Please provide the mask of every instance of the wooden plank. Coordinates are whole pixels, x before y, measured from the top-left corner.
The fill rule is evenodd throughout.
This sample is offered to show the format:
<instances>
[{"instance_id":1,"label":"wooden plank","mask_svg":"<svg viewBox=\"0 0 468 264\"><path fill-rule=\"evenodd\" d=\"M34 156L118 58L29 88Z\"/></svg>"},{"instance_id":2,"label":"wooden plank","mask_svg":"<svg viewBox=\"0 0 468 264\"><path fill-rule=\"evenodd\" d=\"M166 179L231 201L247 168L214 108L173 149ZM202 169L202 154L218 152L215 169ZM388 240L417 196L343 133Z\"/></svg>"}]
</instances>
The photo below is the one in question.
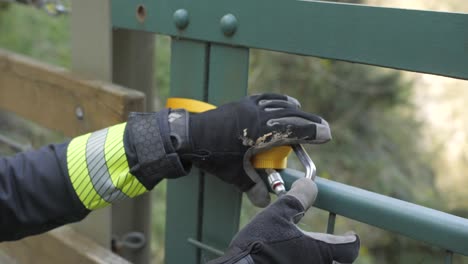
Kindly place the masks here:
<instances>
[{"instance_id":1,"label":"wooden plank","mask_svg":"<svg viewBox=\"0 0 468 264\"><path fill-rule=\"evenodd\" d=\"M41 235L31 237L15 242L5 242L0 244L0 249L3 250L3 256L0 260L5 259L10 259L14 262L6 262L9 263L26 263L47 264L51 263L84 264L105 264L109 263L122 264L131 264L129 262L108 250L92 240L75 231L69 227L62 227Z\"/></svg>"},{"instance_id":2,"label":"wooden plank","mask_svg":"<svg viewBox=\"0 0 468 264\"><path fill-rule=\"evenodd\" d=\"M17 264L17 262L12 259L7 255L1 251L0 252L0 263L5 264Z\"/></svg>"},{"instance_id":3,"label":"wooden plank","mask_svg":"<svg viewBox=\"0 0 468 264\"><path fill-rule=\"evenodd\" d=\"M4 50L0 50L0 109L14 112L43 126L62 132L67 136L75 136L125 121L130 111L143 111L144 101L144 95L138 91L132 90L113 84L98 81L84 80L61 68L45 64ZM83 112L82 120L76 116L76 112L80 108Z\"/></svg>"}]
</instances>

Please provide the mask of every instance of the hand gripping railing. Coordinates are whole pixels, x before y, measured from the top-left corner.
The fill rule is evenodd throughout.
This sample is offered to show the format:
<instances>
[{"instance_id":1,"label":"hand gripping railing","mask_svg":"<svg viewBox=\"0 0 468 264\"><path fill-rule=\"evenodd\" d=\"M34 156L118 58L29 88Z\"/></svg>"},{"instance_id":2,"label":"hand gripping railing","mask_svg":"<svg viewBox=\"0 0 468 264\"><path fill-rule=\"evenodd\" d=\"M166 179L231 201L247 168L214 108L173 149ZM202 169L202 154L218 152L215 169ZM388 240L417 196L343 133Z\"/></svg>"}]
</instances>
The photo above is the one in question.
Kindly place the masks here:
<instances>
[{"instance_id":1,"label":"hand gripping railing","mask_svg":"<svg viewBox=\"0 0 468 264\"><path fill-rule=\"evenodd\" d=\"M315 180L319 190L317 199L314 206L330 212L328 222L327 233L333 233L337 214L418 240L446 249L446 263L451 263L453 252L468 256L468 219L466 219L428 208L340 183L316 177L316 167L302 145L292 145L293 150L305 168L305 173L295 170L282 168L278 170L266 168L267 180L271 190L279 196L285 194L295 180L304 177Z\"/></svg>"}]
</instances>

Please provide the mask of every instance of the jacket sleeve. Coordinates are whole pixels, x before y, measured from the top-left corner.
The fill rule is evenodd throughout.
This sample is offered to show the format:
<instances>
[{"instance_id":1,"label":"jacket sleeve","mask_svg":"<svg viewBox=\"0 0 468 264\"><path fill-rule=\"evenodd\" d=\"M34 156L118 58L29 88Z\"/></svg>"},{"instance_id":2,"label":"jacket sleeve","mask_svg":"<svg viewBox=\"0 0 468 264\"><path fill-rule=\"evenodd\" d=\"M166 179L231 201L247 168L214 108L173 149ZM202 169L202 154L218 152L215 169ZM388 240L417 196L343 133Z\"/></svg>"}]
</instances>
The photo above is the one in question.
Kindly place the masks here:
<instances>
[{"instance_id":1,"label":"jacket sleeve","mask_svg":"<svg viewBox=\"0 0 468 264\"><path fill-rule=\"evenodd\" d=\"M86 216L89 211L80 202L75 195L66 171L66 152L68 143L54 145L50 145L35 151L20 153L12 157L0 158L0 241L15 240L28 235L37 234L64 224L80 220Z\"/></svg>"},{"instance_id":2,"label":"jacket sleeve","mask_svg":"<svg viewBox=\"0 0 468 264\"><path fill-rule=\"evenodd\" d=\"M56 227L83 219L90 211L104 207L116 201L135 197L149 191L164 178L173 178L186 175L190 165L183 165L173 146L170 135L170 128L167 117L170 110L167 109L157 113L137 113L130 115L128 122L77 137L66 143L47 146L35 151L20 153L12 157L0 158L0 241L16 240L28 236L44 232Z\"/></svg>"}]
</instances>

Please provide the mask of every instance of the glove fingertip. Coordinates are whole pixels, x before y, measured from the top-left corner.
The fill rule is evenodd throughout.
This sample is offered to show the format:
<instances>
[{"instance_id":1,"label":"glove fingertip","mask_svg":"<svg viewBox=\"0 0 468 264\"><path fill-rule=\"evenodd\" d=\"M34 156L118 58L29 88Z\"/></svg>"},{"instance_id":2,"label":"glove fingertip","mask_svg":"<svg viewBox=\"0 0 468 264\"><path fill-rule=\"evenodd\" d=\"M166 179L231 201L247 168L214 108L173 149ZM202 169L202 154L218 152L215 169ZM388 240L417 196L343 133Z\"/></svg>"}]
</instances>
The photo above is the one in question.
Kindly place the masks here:
<instances>
[{"instance_id":1,"label":"glove fingertip","mask_svg":"<svg viewBox=\"0 0 468 264\"><path fill-rule=\"evenodd\" d=\"M301 178L293 183L291 190L286 194L295 197L301 204L306 211L313 205L315 201L317 196L318 190L317 186L313 180L305 178Z\"/></svg>"},{"instance_id":2,"label":"glove fingertip","mask_svg":"<svg viewBox=\"0 0 468 264\"><path fill-rule=\"evenodd\" d=\"M326 121L322 119L322 122L325 122L321 124L316 124L316 141L318 141L318 143L324 143L330 141L332 138L330 127Z\"/></svg>"},{"instance_id":3,"label":"glove fingertip","mask_svg":"<svg viewBox=\"0 0 468 264\"><path fill-rule=\"evenodd\" d=\"M351 254L350 259L352 264L357 258L358 258L360 249L360 239L358 235L356 234L353 235L356 237L356 242L355 240L353 254Z\"/></svg>"},{"instance_id":4,"label":"glove fingertip","mask_svg":"<svg viewBox=\"0 0 468 264\"><path fill-rule=\"evenodd\" d=\"M335 248L334 253L334 260L339 262L337 263L352 263L358 258L360 249L360 239L358 235L353 232L347 232L344 236L348 237L352 236L354 241L350 243L342 245L336 245L337 248Z\"/></svg>"},{"instance_id":5,"label":"glove fingertip","mask_svg":"<svg viewBox=\"0 0 468 264\"><path fill-rule=\"evenodd\" d=\"M297 108L301 108L302 107L300 102L295 98L291 96L287 95L286 94L287 100L288 101L294 104L294 106L295 104Z\"/></svg>"},{"instance_id":6,"label":"glove fingertip","mask_svg":"<svg viewBox=\"0 0 468 264\"><path fill-rule=\"evenodd\" d=\"M252 188L247 191L246 192L247 196L252 203L254 205L261 208L267 207L270 204L271 200L270 196L266 187L263 183L264 182L257 182Z\"/></svg>"}]
</instances>

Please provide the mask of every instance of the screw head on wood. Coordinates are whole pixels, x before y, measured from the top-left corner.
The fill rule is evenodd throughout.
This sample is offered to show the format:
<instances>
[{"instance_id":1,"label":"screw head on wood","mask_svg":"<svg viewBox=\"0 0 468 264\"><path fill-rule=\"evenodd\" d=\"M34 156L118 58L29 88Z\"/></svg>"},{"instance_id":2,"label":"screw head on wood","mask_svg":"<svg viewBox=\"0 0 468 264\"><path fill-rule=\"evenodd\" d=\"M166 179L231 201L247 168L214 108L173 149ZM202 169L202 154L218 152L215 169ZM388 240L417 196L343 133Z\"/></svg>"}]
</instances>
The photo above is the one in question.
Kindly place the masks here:
<instances>
[{"instance_id":1,"label":"screw head on wood","mask_svg":"<svg viewBox=\"0 0 468 264\"><path fill-rule=\"evenodd\" d=\"M225 36L232 36L236 31L238 26L238 22L236 17L232 14L226 14L221 18L220 23L221 29Z\"/></svg>"},{"instance_id":2,"label":"screw head on wood","mask_svg":"<svg viewBox=\"0 0 468 264\"><path fill-rule=\"evenodd\" d=\"M174 12L173 17L174 22L177 28L181 30L186 28L188 26L189 22L189 20L188 11L184 9L179 9Z\"/></svg>"},{"instance_id":3,"label":"screw head on wood","mask_svg":"<svg viewBox=\"0 0 468 264\"><path fill-rule=\"evenodd\" d=\"M75 108L75 114L77 119L79 120L83 120L84 116L84 112L82 108L79 106Z\"/></svg>"}]
</instances>

